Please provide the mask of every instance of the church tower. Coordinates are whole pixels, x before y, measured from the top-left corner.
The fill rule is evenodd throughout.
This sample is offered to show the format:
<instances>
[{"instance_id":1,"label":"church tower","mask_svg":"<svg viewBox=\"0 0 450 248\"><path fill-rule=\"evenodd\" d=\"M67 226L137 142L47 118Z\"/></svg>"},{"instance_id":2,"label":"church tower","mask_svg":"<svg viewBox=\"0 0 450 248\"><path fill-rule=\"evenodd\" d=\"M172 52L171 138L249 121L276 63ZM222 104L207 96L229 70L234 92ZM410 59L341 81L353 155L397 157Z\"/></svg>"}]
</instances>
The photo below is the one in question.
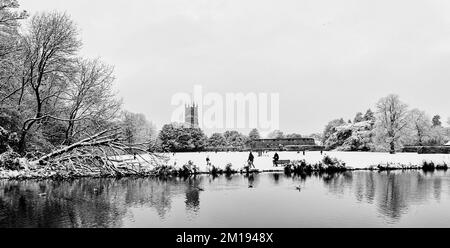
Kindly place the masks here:
<instances>
[{"instance_id":1,"label":"church tower","mask_svg":"<svg viewBox=\"0 0 450 248\"><path fill-rule=\"evenodd\" d=\"M186 105L185 108L185 123L186 123L192 127L198 127L199 124L198 119L198 104L197 106L194 102L192 105Z\"/></svg>"}]
</instances>

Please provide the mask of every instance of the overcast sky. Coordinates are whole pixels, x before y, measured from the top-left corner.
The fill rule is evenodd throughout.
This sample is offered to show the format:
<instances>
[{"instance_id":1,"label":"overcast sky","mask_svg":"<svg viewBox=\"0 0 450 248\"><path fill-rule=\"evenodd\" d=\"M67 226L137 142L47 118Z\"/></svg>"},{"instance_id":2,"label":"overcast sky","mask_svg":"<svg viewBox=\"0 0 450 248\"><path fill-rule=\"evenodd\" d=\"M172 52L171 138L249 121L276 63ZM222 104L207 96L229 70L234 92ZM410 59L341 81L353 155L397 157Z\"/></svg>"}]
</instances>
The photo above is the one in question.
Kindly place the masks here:
<instances>
[{"instance_id":1,"label":"overcast sky","mask_svg":"<svg viewBox=\"0 0 450 248\"><path fill-rule=\"evenodd\" d=\"M267 92L280 94L280 127L283 131L306 134L322 131L324 126L329 120L341 117L352 119L357 111L365 111L374 106L378 99L390 93L399 94L402 100L414 108L425 110L429 115L440 114L446 121L450 114L450 0L287 0L138 0L122 1L100 0L19 0L21 7L32 13L45 10L56 10L67 11L81 28L84 45L82 55L89 57L101 57L116 68L117 86L126 108L131 111L143 113L159 127L169 122L175 106L171 106L171 97L178 92L192 92L194 84L201 84L205 92L216 92L222 94L229 92Z\"/></svg>"}]
</instances>

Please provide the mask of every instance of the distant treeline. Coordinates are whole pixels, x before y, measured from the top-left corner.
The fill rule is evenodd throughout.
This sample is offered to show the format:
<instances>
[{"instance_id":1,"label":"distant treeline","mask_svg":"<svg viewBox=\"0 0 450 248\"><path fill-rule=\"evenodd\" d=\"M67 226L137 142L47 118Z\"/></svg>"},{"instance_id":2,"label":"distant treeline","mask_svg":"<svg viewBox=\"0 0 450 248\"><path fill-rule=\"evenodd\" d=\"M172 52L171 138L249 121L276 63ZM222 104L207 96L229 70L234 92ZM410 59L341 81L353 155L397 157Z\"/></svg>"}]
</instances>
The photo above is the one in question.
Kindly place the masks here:
<instances>
[{"instance_id":1,"label":"distant treeline","mask_svg":"<svg viewBox=\"0 0 450 248\"><path fill-rule=\"evenodd\" d=\"M260 139L262 138L258 130L256 129L251 130L248 136L237 131L227 131L223 133L214 133L208 137L200 128L196 128L185 124L172 123L165 125L159 133L156 146L160 151L181 152L192 152L210 150L208 151L215 150L245 150L250 149L250 145L253 140ZM291 134L285 135L279 130L275 130L266 137L265 138L277 139L280 138L302 138L303 136L299 134ZM321 135L309 135L308 137L317 139L319 141Z\"/></svg>"},{"instance_id":2,"label":"distant treeline","mask_svg":"<svg viewBox=\"0 0 450 248\"><path fill-rule=\"evenodd\" d=\"M370 109L364 114L360 112L356 114L355 119L346 121L342 118L333 120L328 123L325 128L322 141L327 150L353 151L388 151L393 152L398 151L407 146L441 146L450 140L450 127L443 127L440 115L434 115L431 119L427 113L418 109L409 109L407 104L403 103L397 95L390 95L379 100L376 106L376 111L374 112ZM447 123L450 124L450 119Z\"/></svg>"},{"instance_id":3,"label":"distant treeline","mask_svg":"<svg viewBox=\"0 0 450 248\"><path fill-rule=\"evenodd\" d=\"M450 127L443 127L440 115L435 115L431 118L423 111L416 109L409 109L407 104L403 103L397 95L392 94L378 100L375 112L370 109L364 113L358 112L353 119L346 121L342 118L330 121L326 126L322 135L316 134L305 136L316 140L317 145L323 145L327 150L350 151L387 151L393 153L401 150L406 146L441 146L450 140ZM248 148L252 140L261 138L257 129L252 130L247 136L236 131L228 131L224 133L214 133L208 138L200 129L182 125L168 124L163 127L158 137L159 146L162 150L171 151L201 151L208 147L232 148L240 150ZM265 138L302 138L301 134L291 134L285 135L281 130L275 130Z\"/></svg>"}]
</instances>

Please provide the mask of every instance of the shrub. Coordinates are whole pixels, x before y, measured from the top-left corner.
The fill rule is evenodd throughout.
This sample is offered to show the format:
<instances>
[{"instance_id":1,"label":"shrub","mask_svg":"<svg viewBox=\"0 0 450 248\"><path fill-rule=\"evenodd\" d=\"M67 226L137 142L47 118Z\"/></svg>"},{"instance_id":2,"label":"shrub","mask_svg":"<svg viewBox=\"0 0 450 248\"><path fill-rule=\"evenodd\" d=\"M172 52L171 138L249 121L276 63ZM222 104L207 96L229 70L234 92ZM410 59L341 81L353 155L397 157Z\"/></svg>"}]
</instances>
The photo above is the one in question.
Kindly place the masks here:
<instances>
[{"instance_id":1,"label":"shrub","mask_svg":"<svg viewBox=\"0 0 450 248\"><path fill-rule=\"evenodd\" d=\"M193 174L197 174L199 170L197 166L195 166L193 162L190 159L187 164L183 165L183 167L178 171L180 175L185 176Z\"/></svg>"},{"instance_id":2,"label":"shrub","mask_svg":"<svg viewBox=\"0 0 450 248\"><path fill-rule=\"evenodd\" d=\"M164 165L160 165L160 166L155 167L154 172L155 170L156 175L162 176L166 176L175 174L176 170L175 167L171 166Z\"/></svg>"},{"instance_id":3,"label":"shrub","mask_svg":"<svg viewBox=\"0 0 450 248\"><path fill-rule=\"evenodd\" d=\"M232 164L230 163L229 162L226 166L225 170L225 174L229 175L235 173L236 173L236 171L232 169Z\"/></svg>"},{"instance_id":4,"label":"shrub","mask_svg":"<svg viewBox=\"0 0 450 248\"><path fill-rule=\"evenodd\" d=\"M220 169L214 166L212 166L212 168L210 172L213 176L217 175L222 173Z\"/></svg>"},{"instance_id":5,"label":"shrub","mask_svg":"<svg viewBox=\"0 0 450 248\"><path fill-rule=\"evenodd\" d=\"M337 159L334 158L334 159L327 155L322 159L322 163L326 165L334 165L338 163Z\"/></svg>"},{"instance_id":6,"label":"shrub","mask_svg":"<svg viewBox=\"0 0 450 248\"><path fill-rule=\"evenodd\" d=\"M432 162L430 162L424 161L422 165L422 170L427 171L434 171L436 167L434 163Z\"/></svg>"},{"instance_id":7,"label":"shrub","mask_svg":"<svg viewBox=\"0 0 450 248\"><path fill-rule=\"evenodd\" d=\"M434 162L430 162L424 161L422 165L422 170L427 171L442 170L446 170L448 169L448 165L446 163L440 164L435 164Z\"/></svg>"},{"instance_id":8,"label":"shrub","mask_svg":"<svg viewBox=\"0 0 450 248\"><path fill-rule=\"evenodd\" d=\"M297 174L304 173L308 174L314 172L342 172L348 170L348 169L345 165L345 163L335 158L332 158L328 156L325 156L322 161L317 164L308 164L305 160L295 161L294 161L290 164L286 166L285 167L285 173L288 174L292 172L293 173Z\"/></svg>"},{"instance_id":9,"label":"shrub","mask_svg":"<svg viewBox=\"0 0 450 248\"><path fill-rule=\"evenodd\" d=\"M291 165L286 165L284 168L284 173L287 175L289 175L293 172L292 171Z\"/></svg>"},{"instance_id":10,"label":"shrub","mask_svg":"<svg viewBox=\"0 0 450 248\"><path fill-rule=\"evenodd\" d=\"M20 158L20 155L12 151L7 151L0 155L0 167L4 168L8 170L20 170L20 164L18 159Z\"/></svg>"},{"instance_id":11,"label":"shrub","mask_svg":"<svg viewBox=\"0 0 450 248\"><path fill-rule=\"evenodd\" d=\"M18 140L19 142L18 136L16 132L11 132L0 126L0 154L5 152L11 149L15 149L17 148Z\"/></svg>"}]
</instances>

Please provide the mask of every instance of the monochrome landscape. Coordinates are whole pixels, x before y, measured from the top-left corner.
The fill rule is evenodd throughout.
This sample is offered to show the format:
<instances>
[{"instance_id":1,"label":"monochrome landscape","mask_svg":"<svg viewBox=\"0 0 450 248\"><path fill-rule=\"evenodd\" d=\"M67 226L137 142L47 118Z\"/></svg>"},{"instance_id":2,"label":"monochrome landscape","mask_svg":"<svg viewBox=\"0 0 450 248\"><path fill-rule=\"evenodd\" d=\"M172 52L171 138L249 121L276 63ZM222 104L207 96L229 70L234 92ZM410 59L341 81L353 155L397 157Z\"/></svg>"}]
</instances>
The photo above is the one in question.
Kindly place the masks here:
<instances>
[{"instance_id":1,"label":"monochrome landscape","mask_svg":"<svg viewBox=\"0 0 450 248\"><path fill-rule=\"evenodd\" d=\"M289 227L450 227L450 130L449 73L445 66L450 65L450 20L447 16L450 6L439 2L403 1L412 8L400 15L401 6L387 1L358 3L347 1L341 6L329 1L241 1L140 1L112 4L106 1L62 1L0 0L0 228L44 227L77 228L150 227L154 228Z\"/></svg>"}]
</instances>

